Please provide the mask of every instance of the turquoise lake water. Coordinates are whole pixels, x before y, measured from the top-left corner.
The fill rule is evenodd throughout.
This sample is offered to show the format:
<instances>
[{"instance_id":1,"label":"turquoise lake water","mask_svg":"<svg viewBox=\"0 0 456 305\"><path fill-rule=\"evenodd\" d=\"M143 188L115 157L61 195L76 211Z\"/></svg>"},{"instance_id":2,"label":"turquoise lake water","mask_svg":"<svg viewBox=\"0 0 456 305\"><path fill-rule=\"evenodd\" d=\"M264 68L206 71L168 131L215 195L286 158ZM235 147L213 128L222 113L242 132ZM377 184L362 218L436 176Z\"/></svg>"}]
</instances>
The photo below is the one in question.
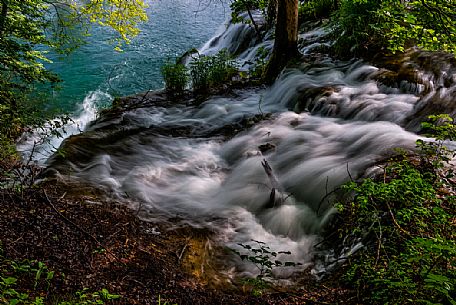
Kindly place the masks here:
<instances>
[{"instance_id":1,"label":"turquoise lake water","mask_svg":"<svg viewBox=\"0 0 456 305\"><path fill-rule=\"evenodd\" d=\"M87 38L87 43L68 56L62 57L50 56L54 62L47 67L58 74L63 81L60 90L53 93L54 102L63 110L69 112L75 112L86 97L96 91L100 97L96 102L99 106L109 101L111 96L122 96L163 87L163 82L160 72L160 67L167 59L179 56L188 49L201 47L206 41L210 39L222 25L229 15L228 4L223 4L219 1L209 0L147 0L148 7L147 12L149 19L146 23L140 25L141 33L133 39L131 44L123 47L124 52L114 51L114 46L109 40L113 38L113 33L110 29L96 27L91 30L91 36Z\"/></svg>"}]
</instances>

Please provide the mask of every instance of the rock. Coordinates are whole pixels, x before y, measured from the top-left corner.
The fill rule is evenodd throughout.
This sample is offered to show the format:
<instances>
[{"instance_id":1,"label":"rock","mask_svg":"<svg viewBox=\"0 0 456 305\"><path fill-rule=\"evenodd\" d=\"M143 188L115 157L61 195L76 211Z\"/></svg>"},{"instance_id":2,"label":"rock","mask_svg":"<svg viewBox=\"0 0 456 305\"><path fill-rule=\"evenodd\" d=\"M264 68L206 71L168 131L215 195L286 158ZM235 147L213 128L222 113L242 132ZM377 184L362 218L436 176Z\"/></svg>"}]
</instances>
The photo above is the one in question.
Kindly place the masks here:
<instances>
[{"instance_id":1,"label":"rock","mask_svg":"<svg viewBox=\"0 0 456 305\"><path fill-rule=\"evenodd\" d=\"M260 150L262 154L264 154L272 150L275 150L276 147L277 146L273 144L268 142L269 143L262 144L258 146L259 151Z\"/></svg>"}]
</instances>

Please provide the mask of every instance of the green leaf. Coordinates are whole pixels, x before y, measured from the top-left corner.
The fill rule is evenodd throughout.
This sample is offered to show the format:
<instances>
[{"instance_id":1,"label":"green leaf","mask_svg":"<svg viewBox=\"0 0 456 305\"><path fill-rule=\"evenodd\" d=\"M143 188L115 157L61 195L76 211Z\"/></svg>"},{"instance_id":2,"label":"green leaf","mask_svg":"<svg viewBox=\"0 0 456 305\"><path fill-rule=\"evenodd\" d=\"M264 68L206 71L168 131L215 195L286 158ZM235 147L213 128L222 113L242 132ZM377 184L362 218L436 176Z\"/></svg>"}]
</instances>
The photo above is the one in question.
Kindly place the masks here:
<instances>
[{"instance_id":1,"label":"green leaf","mask_svg":"<svg viewBox=\"0 0 456 305\"><path fill-rule=\"evenodd\" d=\"M8 286L15 284L17 282L17 278L12 277L8 277L6 278L2 278L4 284Z\"/></svg>"}]
</instances>

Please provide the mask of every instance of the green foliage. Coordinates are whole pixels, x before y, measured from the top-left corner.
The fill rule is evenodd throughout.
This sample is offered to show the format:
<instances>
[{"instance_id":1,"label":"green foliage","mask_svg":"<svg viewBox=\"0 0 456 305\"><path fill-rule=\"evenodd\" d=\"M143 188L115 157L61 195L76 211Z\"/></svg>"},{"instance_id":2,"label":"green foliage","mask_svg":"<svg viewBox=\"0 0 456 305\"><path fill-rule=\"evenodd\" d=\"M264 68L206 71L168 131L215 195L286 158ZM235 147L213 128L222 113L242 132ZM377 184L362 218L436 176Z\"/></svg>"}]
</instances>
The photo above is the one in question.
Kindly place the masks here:
<instances>
[{"instance_id":1,"label":"green foliage","mask_svg":"<svg viewBox=\"0 0 456 305\"><path fill-rule=\"evenodd\" d=\"M335 14L333 22L335 30L333 35L337 38L335 46L337 53L344 54L348 51L351 53L358 53L366 50L367 46L374 44L379 40L381 40L374 29L379 21L374 13L380 8L382 1L372 0L341 0L339 9Z\"/></svg>"},{"instance_id":2,"label":"green foliage","mask_svg":"<svg viewBox=\"0 0 456 305\"><path fill-rule=\"evenodd\" d=\"M448 140L452 140L452 141L456 140L456 129L454 125L454 120L447 114L442 114L438 115L432 115L428 116L429 121L421 124L422 129L427 132L427 136L434 137L438 140L438 144L443 144L443 141ZM444 146L439 146L440 148Z\"/></svg>"},{"instance_id":3,"label":"green foliage","mask_svg":"<svg viewBox=\"0 0 456 305\"><path fill-rule=\"evenodd\" d=\"M175 303L171 304L166 301L163 303L162 304L161 295L159 295L158 298L157 305L177 305L177 303Z\"/></svg>"},{"instance_id":4,"label":"green foliage","mask_svg":"<svg viewBox=\"0 0 456 305\"><path fill-rule=\"evenodd\" d=\"M103 289L99 291L91 293L87 288L81 289L83 290L75 292L75 297L70 300L66 301L60 301L56 304L61 305L86 305L105 304L105 302L110 302L114 300L120 299L120 295L112 294L106 289Z\"/></svg>"},{"instance_id":5,"label":"green foliage","mask_svg":"<svg viewBox=\"0 0 456 305\"><path fill-rule=\"evenodd\" d=\"M301 265L303 264L290 261L283 262L277 258L280 255L291 255L291 252L287 251L272 251L264 242L252 240L253 244L243 244L239 243L238 245L242 247L247 252L242 252L232 249L231 250L239 256L243 260L251 262L258 268L259 272L256 278L250 279L244 279L243 282L254 287L252 293L256 296L261 295L263 290L270 286L268 279L272 278L274 269L278 267L285 267Z\"/></svg>"},{"instance_id":6,"label":"green foliage","mask_svg":"<svg viewBox=\"0 0 456 305\"><path fill-rule=\"evenodd\" d=\"M231 22L236 23L242 22L243 23L252 25L256 32L257 36L261 39L263 35L262 34L259 26L253 17L252 10L260 9L264 17L268 22L268 24L272 24L273 20L270 19L275 19L275 16L268 16L267 9L268 4L270 0L235 0L230 3L231 10L231 14L232 18ZM248 18L244 17L242 13L247 12Z\"/></svg>"},{"instance_id":7,"label":"green foliage","mask_svg":"<svg viewBox=\"0 0 456 305\"><path fill-rule=\"evenodd\" d=\"M34 260L25 260L21 262L13 261L4 257L0 247L0 303L12 305L19 304L39 305L48 304L50 299L57 297L48 294L51 290L54 279L56 275L54 271L49 269L45 263ZM81 305L104 304L109 301L119 299L120 295L111 294L106 288L99 291L91 292L86 288L76 292L74 297L69 300L59 301L55 304L62 305Z\"/></svg>"},{"instance_id":8,"label":"green foliage","mask_svg":"<svg viewBox=\"0 0 456 305\"><path fill-rule=\"evenodd\" d=\"M161 67L161 72L165 82L165 89L170 93L175 94L179 94L183 92L187 85L189 79L188 75L188 71L185 65L178 63L173 63L169 61Z\"/></svg>"},{"instance_id":9,"label":"green foliage","mask_svg":"<svg viewBox=\"0 0 456 305\"><path fill-rule=\"evenodd\" d=\"M116 31L119 35L121 40L129 43L131 38L137 35L140 32L136 25L147 20L147 16L145 12L146 5L144 0L101 0L90 0L81 4L72 6L77 17L81 15L86 18L91 22L110 27Z\"/></svg>"},{"instance_id":10,"label":"green foliage","mask_svg":"<svg viewBox=\"0 0 456 305\"><path fill-rule=\"evenodd\" d=\"M362 301L372 304L456 304L456 250L454 217L456 205L454 195L441 191L446 189L452 190L452 168L446 163L454 153L444 147L444 140L455 137L456 127L447 115L430 116L430 122L423 123L423 127L434 132L436 142L417 141L417 156L400 155L390 160L386 165L381 179L365 179L360 182L350 182L343 187L356 195L351 203L337 205L344 219L338 231L341 236L351 236L352 240L361 239L366 248L355 258L350 263L344 278L367 297Z\"/></svg>"},{"instance_id":11,"label":"green foliage","mask_svg":"<svg viewBox=\"0 0 456 305\"><path fill-rule=\"evenodd\" d=\"M420 156L420 165L421 171L432 179L434 179L437 187L450 184L452 182L448 179L454 178L454 171L452 167L446 167L449 161L456 156L455 152L448 149L445 145L445 140L456 140L456 129L452 118L445 114L443 115L432 115L428 117L429 121L422 123L422 129L430 137L435 137L435 141L428 141L418 140L417 142L418 152Z\"/></svg>"},{"instance_id":12,"label":"green foliage","mask_svg":"<svg viewBox=\"0 0 456 305\"><path fill-rule=\"evenodd\" d=\"M56 115L58 110L49 107L44 99L40 98L31 97L17 100L16 106L14 111L9 105L0 105L0 189L12 194L21 195L24 190L33 186L36 179L40 172L40 168L34 165L31 159L21 160L16 151L16 139L26 130L33 130L38 137L35 141L36 146L50 140L50 136L62 137L61 131L65 129L63 128L71 119L67 114ZM32 154L35 148L32 147Z\"/></svg>"},{"instance_id":13,"label":"green foliage","mask_svg":"<svg viewBox=\"0 0 456 305\"><path fill-rule=\"evenodd\" d=\"M17 289L16 287L23 279L25 277L29 278L29 282L33 283L33 287L31 290L39 291L41 290L48 291L50 286L51 281L54 277L54 272L48 269L46 265L41 262L35 261L28 261L18 262L6 260L3 256L0 255L0 301L4 302L7 304L17 304L21 303L32 304L42 304L43 298L39 296L33 297L29 295L33 292L22 289Z\"/></svg>"},{"instance_id":14,"label":"green foliage","mask_svg":"<svg viewBox=\"0 0 456 305\"><path fill-rule=\"evenodd\" d=\"M336 8L337 1L331 0L309 0L311 1L300 2L299 6L299 10L298 12L300 21L316 20L324 18L328 18L331 14Z\"/></svg>"},{"instance_id":15,"label":"green foliage","mask_svg":"<svg viewBox=\"0 0 456 305\"><path fill-rule=\"evenodd\" d=\"M193 57L188 67L178 62L174 63L169 61L160 68L165 82L165 87L167 91L173 94L179 94L183 92L190 79L193 90L198 91L205 91L211 88L219 87L227 82L231 81L232 77L238 72L234 61L226 50L223 50L213 56L198 55L197 57Z\"/></svg>"},{"instance_id":16,"label":"green foliage","mask_svg":"<svg viewBox=\"0 0 456 305\"><path fill-rule=\"evenodd\" d=\"M268 4L269 0L235 0L230 3L232 22L237 23L242 22L248 24L252 23L252 19L246 19L241 16L241 14L249 10L254 10L258 9L262 11L263 15L266 16L266 11Z\"/></svg>"},{"instance_id":17,"label":"green foliage","mask_svg":"<svg viewBox=\"0 0 456 305\"><path fill-rule=\"evenodd\" d=\"M241 284L252 287L251 294L256 297L258 297L262 295L264 291L270 288L271 286L269 282L262 278L256 277L258 278L246 278L241 280Z\"/></svg>"},{"instance_id":18,"label":"green foliage","mask_svg":"<svg viewBox=\"0 0 456 305\"><path fill-rule=\"evenodd\" d=\"M2 0L0 4L0 142L4 144L0 150L0 156L11 155L16 137L32 122L43 124L43 112L29 111L39 109L35 105L36 99L32 98L37 92L36 84L40 84L39 90L44 91L46 87L41 84L49 84L53 85L58 81L58 77L47 70L43 63L50 62L46 57L46 50L52 49L64 54L72 50L81 43L89 23L95 23L113 28L119 35L118 42L123 41L127 42L139 32L136 26L138 22L146 20L144 0L111 0L67 1L45 0Z\"/></svg>"},{"instance_id":19,"label":"green foliage","mask_svg":"<svg viewBox=\"0 0 456 305\"><path fill-rule=\"evenodd\" d=\"M340 7L335 16L333 23L337 39L335 47L338 54L345 54L349 50L353 53L362 53L372 48L383 49L393 53L404 51L408 46L415 45L423 49L434 51L438 50L456 53L456 7L453 0L428 0L424 1L418 0L411 1L389 0L340 0Z\"/></svg>"},{"instance_id":20,"label":"green foliage","mask_svg":"<svg viewBox=\"0 0 456 305\"><path fill-rule=\"evenodd\" d=\"M257 51L255 58L255 63L253 67L250 71L250 75L251 77L261 79L265 73L268 61L267 58L269 54L269 51L263 47L260 47Z\"/></svg>"},{"instance_id":21,"label":"green foliage","mask_svg":"<svg viewBox=\"0 0 456 305\"><path fill-rule=\"evenodd\" d=\"M6 12L5 16L0 16L0 69L2 77L0 93L2 98L10 99L15 96L13 89L20 88L25 85L37 82L56 81L56 77L44 68L43 62L48 61L45 56L47 52L38 50L36 46L44 46L56 49L63 52L70 50L80 41L73 38L75 33L70 31L72 26L85 27L87 21L111 27L119 33L120 38L127 42L134 36L138 34L137 23L147 19L144 10L145 6L142 0L125 1L113 0L98 1L94 0L86 1L81 4L77 2L66 2L35 0L10 0L1 2L1 8Z\"/></svg>"},{"instance_id":22,"label":"green foliage","mask_svg":"<svg viewBox=\"0 0 456 305\"><path fill-rule=\"evenodd\" d=\"M0 4L1 10L6 9L7 14L0 17L0 140L3 145L0 154L3 158L14 157L14 140L22 131L23 126L29 122L32 107L28 100L27 92L31 91L33 83L46 81L55 82L57 78L45 70L42 63L45 59L43 53L35 50L36 45L49 45L53 44L45 35L45 29L49 27L50 23L45 17L45 5L40 1L7 1Z\"/></svg>"},{"instance_id":23,"label":"green foliage","mask_svg":"<svg viewBox=\"0 0 456 305\"><path fill-rule=\"evenodd\" d=\"M456 53L456 6L452 0L431 0L423 1L419 0L403 2L390 0L384 1L384 5L375 13L379 18L384 16L385 22L378 25L380 31L384 31L383 36L387 42L388 49L393 52L402 51L402 46L407 45L408 42L412 42L422 49L431 50L440 50L452 53Z\"/></svg>"},{"instance_id":24,"label":"green foliage","mask_svg":"<svg viewBox=\"0 0 456 305\"><path fill-rule=\"evenodd\" d=\"M237 73L237 69L235 63L231 58L229 54L225 49L213 56L200 56L194 59L190 64L190 76L193 89L197 91L204 91L212 87L217 87L227 82L231 81L232 77Z\"/></svg>"}]
</instances>

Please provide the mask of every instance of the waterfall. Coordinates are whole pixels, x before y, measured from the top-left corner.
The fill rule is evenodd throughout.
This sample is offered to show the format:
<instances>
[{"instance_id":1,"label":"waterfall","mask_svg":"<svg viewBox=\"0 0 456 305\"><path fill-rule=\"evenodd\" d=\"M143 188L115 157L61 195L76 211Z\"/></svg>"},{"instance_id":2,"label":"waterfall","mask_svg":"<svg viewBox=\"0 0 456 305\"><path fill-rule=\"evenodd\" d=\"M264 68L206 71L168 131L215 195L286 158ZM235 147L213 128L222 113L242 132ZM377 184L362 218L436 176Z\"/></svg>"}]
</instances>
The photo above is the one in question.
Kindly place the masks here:
<instances>
[{"instance_id":1,"label":"waterfall","mask_svg":"<svg viewBox=\"0 0 456 305\"><path fill-rule=\"evenodd\" d=\"M128 203L138 210L141 218L149 220L162 220L179 215L187 224L212 228L229 248L239 248L237 244L248 243L253 239L263 241L274 251L290 251L293 255L286 260L303 262L303 265L285 269L277 276L288 277L293 271L305 269L312 262L313 246L318 240L319 233L334 212L330 194L344 182L375 172L376 164L398 147L410 150L414 149L418 128L415 118L435 100L455 103L456 78L454 66L447 66L445 79L437 79L418 70L414 75L421 75L414 83L410 79L396 82L387 76L391 72L360 60L340 61L321 53L322 47L329 45L326 29L318 28L300 34L300 49L309 59L294 67L283 71L272 86L265 88L238 89L228 96L212 96L199 106L172 105L167 108L159 105L128 110L118 116L103 118L92 123L85 133L69 139L63 147L68 155L65 159L55 156L49 160L49 167L62 175L71 172L69 179L89 183L106 190L108 194ZM229 24L218 32L200 51L210 55L224 48L238 55L240 66L252 62L259 47L272 48L272 40L267 35L264 41L252 40L253 30L248 24ZM262 113L271 113L270 117L239 133L227 141L220 130ZM266 159L282 188L274 195L281 197L280 204L271 204L271 182L262 165ZM253 274L257 272L238 261L244 273ZM409 55L401 65L411 65L414 55Z\"/></svg>"},{"instance_id":2,"label":"waterfall","mask_svg":"<svg viewBox=\"0 0 456 305\"><path fill-rule=\"evenodd\" d=\"M42 127L34 129L24 134L17 145L17 149L26 160L31 157L33 161L39 165L44 165L50 156L54 154L65 138L78 134L83 131L88 124L96 118L97 110L97 105L105 105L111 102L112 98L109 94L101 90L96 90L88 94L84 99L77 114L69 117L69 123L65 123L62 119L58 118L52 120Z\"/></svg>"}]
</instances>

